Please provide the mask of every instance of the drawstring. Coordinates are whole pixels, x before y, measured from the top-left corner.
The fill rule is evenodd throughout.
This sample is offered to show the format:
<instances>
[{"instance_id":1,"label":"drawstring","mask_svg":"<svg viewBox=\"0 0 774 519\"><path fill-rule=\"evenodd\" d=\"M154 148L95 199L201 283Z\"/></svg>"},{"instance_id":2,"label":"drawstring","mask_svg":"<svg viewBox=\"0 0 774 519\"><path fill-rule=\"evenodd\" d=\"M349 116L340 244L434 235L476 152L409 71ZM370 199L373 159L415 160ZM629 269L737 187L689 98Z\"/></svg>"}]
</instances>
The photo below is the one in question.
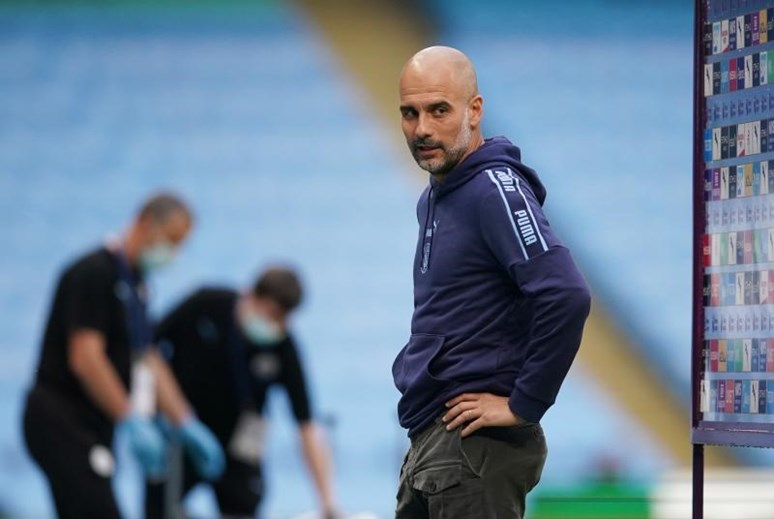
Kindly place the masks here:
<instances>
[{"instance_id":1,"label":"drawstring","mask_svg":"<svg viewBox=\"0 0 774 519\"><path fill-rule=\"evenodd\" d=\"M433 225L434 211L433 189L431 185L428 195L426 217L424 227L424 231L422 251L422 258L420 266L420 272L423 274L427 272L429 268L432 241L434 230Z\"/></svg>"}]
</instances>

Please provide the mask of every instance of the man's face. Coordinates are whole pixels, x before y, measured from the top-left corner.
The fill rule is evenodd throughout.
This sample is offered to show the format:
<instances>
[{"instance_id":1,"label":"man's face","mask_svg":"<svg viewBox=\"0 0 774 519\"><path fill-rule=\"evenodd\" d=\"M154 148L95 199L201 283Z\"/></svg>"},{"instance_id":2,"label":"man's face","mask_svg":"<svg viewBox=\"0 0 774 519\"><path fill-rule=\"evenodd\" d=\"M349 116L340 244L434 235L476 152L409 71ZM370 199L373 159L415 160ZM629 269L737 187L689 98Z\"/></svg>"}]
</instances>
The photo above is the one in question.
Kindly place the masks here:
<instances>
[{"instance_id":1,"label":"man's face","mask_svg":"<svg viewBox=\"0 0 774 519\"><path fill-rule=\"evenodd\" d=\"M247 305L250 310L261 315L276 325L282 330L286 330L288 314L275 300L269 297L261 296L257 296L250 293L247 297Z\"/></svg>"},{"instance_id":2,"label":"man's face","mask_svg":"<svg viewBox=\"0 0 774 519\"><path fill-rule=\"evenodd\" d=\"M190 217L182 211L177 211L171 215L162 222L149 222L148 229L148 245L151 246L161 243L167 244L177 249L186 238L191 230L192 224Z\"/></svg>"},{"instance_id":3,"label":"man's face","mask_svg":"<svg viewBox=\"0 0 774 519\"><path fill-rule=\"evenodd\" d=\"M416 74L406 73L401 81L400 96L400 105L402 129L411 153L420 167L434 175L443 176L456 166L468 152L472 138L472 130L469 105L471 100L440 81L429 81L425 78L419 78Z\"/></svg>"},{"instance_id":4,"label":"man's face","mask_svg":"<svg viewBox=\"0 0 774 519\"><path fill-rule=\"evenodd\" d=\"M174 261L180 246L190 231L191 225L191 220L189 216L180 210L162 221L155 221L149 217L140 222L140 230L144 235L143 241L144 245L140 252L139 259L140 266L146 271L153 271L168 265Z\"/></svg>"}]
</instances>

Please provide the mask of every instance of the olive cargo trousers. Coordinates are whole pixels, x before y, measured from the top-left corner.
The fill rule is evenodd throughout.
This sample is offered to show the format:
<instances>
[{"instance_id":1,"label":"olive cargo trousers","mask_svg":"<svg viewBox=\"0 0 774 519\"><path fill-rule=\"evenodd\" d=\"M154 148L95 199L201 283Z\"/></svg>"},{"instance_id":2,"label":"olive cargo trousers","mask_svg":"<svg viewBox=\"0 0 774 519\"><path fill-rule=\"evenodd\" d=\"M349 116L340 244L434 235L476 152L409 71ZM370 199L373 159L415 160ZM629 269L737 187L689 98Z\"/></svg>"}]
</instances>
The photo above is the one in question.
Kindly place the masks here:
<instances>
[{"instance_id":1,"label":"olive cargo trousers","mask_svg":"<svg viewBox=\"0 0 774 519\"><path fill-rule=\"evenodd\" d=\"M526 495L539 481L547 454L545 438L540 424L527 423L510 427L496 427L484 428L463 440L460 435L462 427L448 433L439 418L413 438L401 470L395 519L523 519Z\"/></svg>"}]
</instances>

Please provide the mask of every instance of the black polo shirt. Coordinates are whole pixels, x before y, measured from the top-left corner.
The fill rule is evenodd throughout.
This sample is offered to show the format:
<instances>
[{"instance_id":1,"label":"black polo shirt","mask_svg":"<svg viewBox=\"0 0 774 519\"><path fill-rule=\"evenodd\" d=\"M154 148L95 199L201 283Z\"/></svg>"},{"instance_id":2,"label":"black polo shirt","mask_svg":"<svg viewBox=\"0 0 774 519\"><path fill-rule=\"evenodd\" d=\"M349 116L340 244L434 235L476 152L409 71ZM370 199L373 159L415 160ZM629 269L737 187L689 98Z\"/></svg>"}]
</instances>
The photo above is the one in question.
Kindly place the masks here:
<instances>
[{"instance_id":1,"label":"black polo shirt","mask_svg":"<svg viewBox=\"0 0 774 519\"><path fill-rule=\"evenodd\" d=\"M303 371L294 341L290 335L274 346L264 347L253 344L245 337L236 321L235 310L238 293L229 289L206 288L197 291L172 310L159 324L156 331L157 342L167 357L184 393L200 419L216 434L223 444L228 444L241 412L248 409L263 414L268 389L278 384L287 391L295 419L301 424L311 418L309 398Z\"/></svg>"}]
</instances>

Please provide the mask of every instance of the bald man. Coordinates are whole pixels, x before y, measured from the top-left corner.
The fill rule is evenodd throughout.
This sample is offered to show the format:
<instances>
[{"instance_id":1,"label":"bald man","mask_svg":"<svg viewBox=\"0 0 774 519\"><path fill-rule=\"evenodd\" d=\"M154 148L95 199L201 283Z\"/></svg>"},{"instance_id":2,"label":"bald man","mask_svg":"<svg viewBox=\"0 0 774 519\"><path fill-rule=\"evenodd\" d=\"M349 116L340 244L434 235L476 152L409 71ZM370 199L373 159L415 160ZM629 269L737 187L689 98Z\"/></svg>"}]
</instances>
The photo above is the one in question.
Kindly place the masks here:
<instances>
[{"instance_id":1,"label":"bald man","mask_svg":"<svg viewBox=\"0 0 774 519\"><path fill-rule=\"evenodd\" d=\"M569 252L551 229L541 207L547 192L534 171L520 162L520 149L503 137L484 139L480 130L484 107L471 61L457 49L433 46L417 53L406 64L400 76L400 108L402 127L409 148L419 166L430 173L430 183L420 197L417 213L420 229L414 265L414 309L409 340L392 365L394 381L402 396L398 405L399 419L412 441L401 472L396 518L491 519L523 518L526 494L538 483L548 450L539 421L555 399L576 354L590 306L590 291Z\"/></svg>"}]
</instances>

